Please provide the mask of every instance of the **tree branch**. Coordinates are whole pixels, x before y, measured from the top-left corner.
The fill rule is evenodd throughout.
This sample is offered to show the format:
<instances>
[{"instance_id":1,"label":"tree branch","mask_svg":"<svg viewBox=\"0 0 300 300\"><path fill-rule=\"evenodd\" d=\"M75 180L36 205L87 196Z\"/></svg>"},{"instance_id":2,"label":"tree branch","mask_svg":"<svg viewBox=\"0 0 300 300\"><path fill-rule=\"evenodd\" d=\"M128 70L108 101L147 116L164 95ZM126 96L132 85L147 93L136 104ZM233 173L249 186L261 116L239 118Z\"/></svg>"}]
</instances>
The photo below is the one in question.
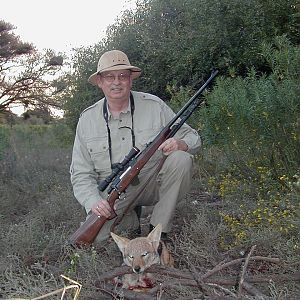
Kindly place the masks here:
<instances>
[{"instance_id":1,"label":"tree branch","mask_svg":"<svg viewBox=\"0 0 300 300\"><path fill-rule=\"evenodd\" d=\"M215 287L232 296L224 286L235 286L238 282L239 286L237 295L234 296L239 298L244 290L249 294L255 296L264 296L264 294L251 284L258 283L268 283L271 281L277 282L296 281L300 281L300 272L292 274L267 274L263 276L246 276L246 270L251 260L252 261L265 261L271 263L280 263L279 258L274 258L258 256L251 256L256 246L253 246L246 258L235 259L235 260L228 262L219 264L211 270L210 270L203 275L198 275L195 269L191 272L179 270L174 268L158 265L154 265L147 269L147 273L154 273L173 278L167 281L164 281L150 290L146 293L138 293L126 290L122 290L125 299L141 299L145 300L158 298L152 298L163 289L171 288L176 289L186 286L198 288L206 286ZM108 284L106 282L113 280L115 277L133 273L131 268L127 266L123 266L101 275L95 283L96 287L107 293L114 293L116 296L116 287ZM218 272L232 266L243 263L244 262L241 275L238 281L236 276L213 276ZM205 287L202 291L206 294L209 294L209 290Z\"/></svg>"},{"instance_id":2,"label":"tree branch","mask_svg":"<svg viewBox=\"0 0 300 300\"><path fill-rule=\"evenodd\" d=\"M244 279L246 272L250 259L250 258L256 247L256 245L252 246L250 251L249 254L248 254L244 264L242 264L242 270L239 283L238 292L238 298L240 298L242 293L243 287Z\"/></svg>"}]
</instances>

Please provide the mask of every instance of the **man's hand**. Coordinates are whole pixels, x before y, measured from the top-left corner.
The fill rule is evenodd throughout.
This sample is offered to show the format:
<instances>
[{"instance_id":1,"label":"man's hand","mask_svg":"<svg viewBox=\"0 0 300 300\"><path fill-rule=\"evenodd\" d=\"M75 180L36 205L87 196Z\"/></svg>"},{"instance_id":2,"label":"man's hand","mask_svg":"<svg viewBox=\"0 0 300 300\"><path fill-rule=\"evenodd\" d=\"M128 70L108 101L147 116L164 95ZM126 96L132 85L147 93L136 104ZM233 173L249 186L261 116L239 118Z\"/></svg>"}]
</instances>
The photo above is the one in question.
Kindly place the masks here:
<instances>
[{"instance_id":1,"label":"man's hand","mask_svg":"<svg viewBox=\"0 0 300 300\"><path fill-rule=\"evenodd\" d=\"M94 204L93 205L91 209L94 214L101 216L108 218L110 217L112 212L111 208L109 204L106 200L102 199L99 200L99 201ZM116 207L116 202L115 205ZM115 207L114 208L115 210Z\"/></svg>"},{"instance_id":2,"label":"man's hand","mask_svg":"<svg viewBox=\"0 0 300 300\"><path fill-rule=\"evenodd\" d=\"M158 150L162 150L164 155L168 155L177 150L187 151L188 149L188 147L184 140L177 139L173 138L169 138L163 143L159 146Z\"/></svg>"}]
</instances>

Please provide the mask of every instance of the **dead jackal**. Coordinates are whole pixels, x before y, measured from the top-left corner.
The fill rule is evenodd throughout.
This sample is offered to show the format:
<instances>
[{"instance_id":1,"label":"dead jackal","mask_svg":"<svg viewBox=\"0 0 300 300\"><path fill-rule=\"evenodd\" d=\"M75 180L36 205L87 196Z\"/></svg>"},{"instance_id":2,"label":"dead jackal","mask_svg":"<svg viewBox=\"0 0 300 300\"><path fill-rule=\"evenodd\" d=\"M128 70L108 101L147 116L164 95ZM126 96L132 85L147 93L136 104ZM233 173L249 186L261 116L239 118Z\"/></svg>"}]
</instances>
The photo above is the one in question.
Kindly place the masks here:
<instances>
[{"instance_id":1,"label":"dead jackal","mask_svg":"<svg viewBox=\"0 0 300 300\"><path fill-rule=\"evenodd\" d=\"M174 266L174 262L173 258L166 247L164 243L160 241L162 229L161 224L158 224L148 235L147 237L140 237L130 240L127 238L119 236L113 233L110 233L123 255L124 264L131 267L135 274L125 274L121 280L123 288L138 290L142 288L148 288L153 286L153 277L149 274L145 274L144 271L151 266L155 264Z\"/></svg>"}]
</instances>

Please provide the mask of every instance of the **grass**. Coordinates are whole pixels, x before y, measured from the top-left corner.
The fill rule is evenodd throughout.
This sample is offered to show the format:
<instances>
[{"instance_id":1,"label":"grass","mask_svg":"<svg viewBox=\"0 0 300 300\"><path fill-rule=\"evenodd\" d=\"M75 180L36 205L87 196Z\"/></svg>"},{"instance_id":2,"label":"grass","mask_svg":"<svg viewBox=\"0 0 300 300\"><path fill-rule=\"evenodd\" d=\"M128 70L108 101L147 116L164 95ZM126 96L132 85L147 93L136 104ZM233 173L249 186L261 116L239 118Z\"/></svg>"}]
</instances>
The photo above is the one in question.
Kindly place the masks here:
<instances>
[{"instance_id":1,"label":"grass","mask_svg":"<svg viewBox=\"0 0 300 300\"><path fill-rule=\"evenodd\" d=\"M82 288L79 299L113 299L106 293L100 292L95 286L95 282L99 276L121 265L122 257L113 242L89 249L73 249L67 243L68 237L78 228L79 224L84 218L84 212L73 196L69 176L72 136L57 137L59 131L50 127L41 129L13 127L12 129L5 128L5 144L1 141L2 156L0 162L0 190L1 211L0 216L0 299L21 298L31 299L59 289L68 283L59 275L63 274L81 284ZM261 263L252 263L249 267L249 274L261 274L266 276L270 274L295 273L299 268L299 237L297 231L299 227L299 216L288 219L285 224L294 224L294 229L286 232L266 220L254 226L245 222L254 222L258 220L256 200L257 190L262 183L251 183L239 180L233 175L225 174L226 159L218 149L203 149L196 160L193 187L177 211L171 237L174 242L173 253L178 270L196 271L200 275L212 269L221 262L242 257L252 246L256 244L255 255L278 257L283 262L280 266ZM215 286L204 289L183 286L169 289L163 294L169 299L207 299L228 294L225 289ZM281 282L275 281L268 284L259 284L255 286L271 299L296 299L300 292L299 281ZM279 204L282 212L286 209L294 209L299 200L299 194L295 184L295 190L285 190L286 196ZM234 268L220 272L219 276L232 276L238 271ZM64 299L74 299L75 291L66 291ZM259 299L244 292L242 299ZM270 207L269 203L261 201L262 209ZM51 295L51 299L61 299L61 294ZM238 292L232 287L227 287L234 296ZM289 204L293 206L289 208L283 206Z\"/></svg>"}]
</instances>

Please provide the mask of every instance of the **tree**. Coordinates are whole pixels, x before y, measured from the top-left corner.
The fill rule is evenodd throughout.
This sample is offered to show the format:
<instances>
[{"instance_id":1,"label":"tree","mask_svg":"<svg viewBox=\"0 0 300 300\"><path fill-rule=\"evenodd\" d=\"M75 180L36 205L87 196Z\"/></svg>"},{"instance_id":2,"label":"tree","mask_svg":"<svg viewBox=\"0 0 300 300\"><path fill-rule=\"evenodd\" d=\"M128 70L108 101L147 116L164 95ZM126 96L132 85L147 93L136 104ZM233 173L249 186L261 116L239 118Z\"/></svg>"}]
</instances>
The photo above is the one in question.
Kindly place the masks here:
<instances>
[{"instance_id":1,"label":"tree","mask_svg":"<svg viewBox=\"0 0 300 300\"><path fill-rule=\"evenodd\" d=\"M128 10L124 12L116 22L107 29L106 38L94 47L79 50L74 60L74 87L72 96L67 99L66 116L72 118L71 124L76 123L81 110L97 100L95 89L86 83L88 77L94 70L100 55L106 50L117 49L124 51L128 56L131 63L140 67L143 71L141 77L134 82L134 89L141 90L155 94L167 101L183 87L192 90L199 86L204 78L208 76L212 68L218 68L221 74L232 77L239 76L246 77L249 69L253 67L260 73L270 74L271 69L261 54L263 43L272 43L276 36L286 35L293 44L297 45L300 41L300 17L298 0L247 0L138 0L136 9L132 11Z\"/></svg>"},{"instance_id":2,"label":"tree","mask_svg":"<svg viewBox=\"0 0 300 300\"><path fill-rule=\"evenodd\" d=\"M69 92L64 98L64 105L63 107L65 112L64 116L69 126L75 129L80 114L84 109L93 104L100 99L103 95L98 88L95 87L88 83L88 79L90 75L96 71L97 63L101 53L103 53L103 47L101 44L96 46L82 47L77 49L72 58L73 67L74 71L69 77L68 85L69 87Z\"/></svg>"},{"instance_id":3,"label":"tree","mask_svg":"<svg viewBox=\"0 0 300 300\"><path fill-rule=\"evenodd\" d=\"M32 44L22 42L19 37L11 31L15 28L10 24L0 19L0 111L6 110L14 105L22 105L26 107L33 107L38 104L41 104L54 107L59 107L62 105L57 101L58 85L61 93L62 84L59 84L58 74L63 64L63 56L56 56L52 50L46 50L45 54L38 53Z\"/></svg>"},{"instance_id":4,"label":"tree","mask_svg":"<svg viewBox=\"0 0 300 300\"><path fill-rule=\"evenodd\" d=\"M167 98L166 85L173 84L177 86L196 85L209 73L212 67L218 67L223 73L246 76L248 67L254 66L264 72L270 72L261 56L261 46L263 42L271 42L275 37L284 34L295 44L299 43L299 5L296 0L251 0L247 1L236 0L140 0L137 4L137 9L133 12L126 12L107 32L106 48L120 48L126 50L132 60L143 69L143 77L139 81L144 89Z\"/></svg>"}]
</instances>

